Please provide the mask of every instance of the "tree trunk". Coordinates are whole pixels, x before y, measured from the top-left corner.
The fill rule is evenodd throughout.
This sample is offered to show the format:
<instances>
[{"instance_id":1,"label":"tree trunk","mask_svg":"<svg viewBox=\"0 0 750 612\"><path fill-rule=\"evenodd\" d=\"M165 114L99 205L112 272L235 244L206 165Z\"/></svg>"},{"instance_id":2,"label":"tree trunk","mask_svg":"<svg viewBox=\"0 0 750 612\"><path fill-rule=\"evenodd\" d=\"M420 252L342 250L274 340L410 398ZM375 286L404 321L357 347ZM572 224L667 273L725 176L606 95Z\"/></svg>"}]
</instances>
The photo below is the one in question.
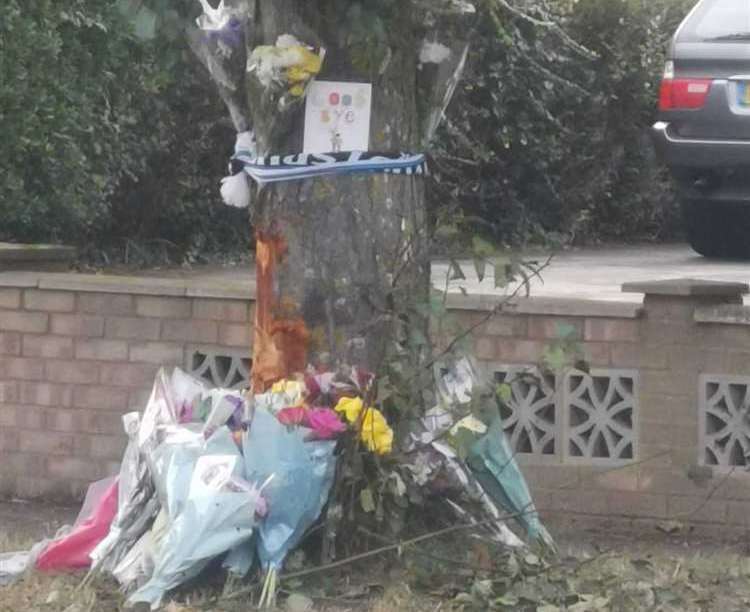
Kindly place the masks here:
<instances>
[{"instance_id":1,"label":"tree trunk","mask_svg":"<svg viewBox=\"0 0 750 612\"><path fill-rule=\"evenodd\" d=\"M254 222L262 255L274 258L273 278L264 277L263 262L259 259L259 295L263 330L256 330L256 355L263 363L256 363L254 381L262 388L283 372L307 364L322 367L358 366L374 373L381 364L391 342L409 337L395 326L402 324L411 304L427 299L430 269L426 259L414 256L424 251L425 207L422 179L412 176L366 175L311 180L266 186L257 197ZM388 3L372 11L348 0L262 0L257 3L248 45L274 45L279 35L292 34L305 43L326 47L326 59L318 80L369 82L374 86L370 144L373 150L419 152L422 141L417 101L418 29L414 27L412 2ZM302 150L304 104L281 113L275 99L251 77L246 87L260 154L292 154ZM284 347L307 347L306 355L295 353L280 365L273 352L285 353ZM389 26L373 39L365 38L376 22ZM407 325L426 330L426 321L412 318ZM268 241L275 246L267 252Z\"/></svg>"}]
</instances>

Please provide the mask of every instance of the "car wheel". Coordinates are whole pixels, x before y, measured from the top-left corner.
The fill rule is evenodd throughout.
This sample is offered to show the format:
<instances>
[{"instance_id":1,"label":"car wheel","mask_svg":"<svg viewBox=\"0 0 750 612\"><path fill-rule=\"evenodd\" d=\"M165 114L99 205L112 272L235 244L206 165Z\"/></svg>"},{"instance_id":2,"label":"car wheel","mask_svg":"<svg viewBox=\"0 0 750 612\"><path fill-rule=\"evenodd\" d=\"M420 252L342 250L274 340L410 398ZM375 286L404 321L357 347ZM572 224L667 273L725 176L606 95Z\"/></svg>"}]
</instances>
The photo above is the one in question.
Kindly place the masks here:
<instances>
[{"instance_id":1,"label":"car wheel","mask_svg":"<svg viewBox=\"0 0 750 612\"><path fill-rule=\"evenodd\" d=\"M688 242L694 250L705 257L714 258L737 258L746 259L750 258L750 207L742 205L718 203L701 200L688 200L683 203L683 214L687 232Z\"/></svg>"}]
</instances>

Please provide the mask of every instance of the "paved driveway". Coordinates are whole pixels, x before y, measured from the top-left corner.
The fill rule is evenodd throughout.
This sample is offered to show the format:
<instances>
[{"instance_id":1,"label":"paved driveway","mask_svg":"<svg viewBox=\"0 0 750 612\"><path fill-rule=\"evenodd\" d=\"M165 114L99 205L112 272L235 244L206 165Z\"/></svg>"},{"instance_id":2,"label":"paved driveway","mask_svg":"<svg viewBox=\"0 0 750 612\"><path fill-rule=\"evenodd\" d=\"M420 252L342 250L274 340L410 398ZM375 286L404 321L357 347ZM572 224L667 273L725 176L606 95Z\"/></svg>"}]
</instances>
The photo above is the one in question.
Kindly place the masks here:
<instances>
[{"instance_id":1,"label":"paved driveway","mask_svg":"<svg viewBox=\"0 0 750 612\"><path fill-rule=\"evenodd\" d=\"M709 260L698 255L685 245L671 245L661 246L648 245L642 246L600 248L568 251L554 256L549 266L541 273L542 281L534 280L531 296L575 298L610 301L642 301L642 295L621 293L621 285L627 282L683 278L693 278L750 283L750 262ZM469 292L500 293L494 286L494 276L479 284L472 264L462 266L468 280L452 282L453 291L459 291L458 286L463 284ZM434 264L433 269L437 285L440 278L445 279L447 264Z\"/></svg>"},{"instance_id":2,"label":"paved driveway","mask_svg":"<svg viewBox=\"0 0 750 612\"><path fill-rule=\"evenodd\" d=\"M572 250L555 255L549 267L542 272L542 281L535 278L531 295L540 297L575 298L595 300L640 302L643 296L636 294L623 294L620 289L623 283L629 282L678 278L696 278L750 283L750 262L708 260L696 254L686 245L643 245L637 246L582 249ZM231 268L196 268L191 270L155 271L154 276L176 276L245 283L250 282L254 273L250 266ZM453 282L450 290L458 292L463 285L469 293L503 294L503 290L495 289L492 270L488 267L488 278L479 283L472 264L467 261L462 266L467 280ZM443 288L448 264L436 261L433 265L434 286ZM544 256L536 255L536 259L545 260Z\"/></svg>"}]
</instances>

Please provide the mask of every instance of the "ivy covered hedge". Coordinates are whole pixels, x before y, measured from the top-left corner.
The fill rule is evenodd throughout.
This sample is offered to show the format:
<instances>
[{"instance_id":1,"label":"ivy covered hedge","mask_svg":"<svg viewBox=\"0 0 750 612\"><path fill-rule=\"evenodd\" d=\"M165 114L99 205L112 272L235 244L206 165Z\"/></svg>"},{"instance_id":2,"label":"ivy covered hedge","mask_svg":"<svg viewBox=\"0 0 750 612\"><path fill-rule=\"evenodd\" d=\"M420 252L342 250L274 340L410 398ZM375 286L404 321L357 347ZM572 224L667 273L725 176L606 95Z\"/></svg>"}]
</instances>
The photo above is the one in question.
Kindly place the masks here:
<instances>
[{"instance_id":1,"label":"ivy covered hedge","mask_svg":"<svg viewBox=\"0 0 750 612\"><path fill-rule=\"evenodd\" d=\"M250 235L246 213L221 206L217 188L233 143L233 134L223 106L177 30L144 43L109 0L71 0L63 6L53 0L5 0L0 27L0 175L0 240L69 242L85 246L96 260L127 258L150 264L158 254L179 260L207 253L245 251ZM670 237L680 231L671 183L655 162L646 131L653 118L665 44L692 1L678 0L481 0L483 14L466 76L451 107L434 154L432 199L457 206L466 229L507 245L550 240L586 242ZM188 0L169 0L178 9L198 4ZM568 36L548 23L561 24Z\"/></svg>"},{"instance_id":2,"label":"ivy covered hedge","mask_svg":"<svg viewBox=\"0 0 750 612\"><path fill-rule=\"evenodd\" d=\"M552 241L584 243L672 238L680 233L678 206L670 179L656 161L647 133L656 111L659 84L668 41L693 0L560 0L536 4L545 8L529 14L541 22L553 20L561 24L570 37L586 49L580 49L555 30L506 13L506 20L484 20L471 56L470 72L449 111L450 126L444 131L437 156L438 174L433 198L458 202L465 226L480 227L487 236L508 244Z\"/></svg>"},{"instance_id":3,"label":"ivy covered hedge","mask_svg":"<svg viewBox=\"0 0 750 612\"><path fill-rule=\"evenodd\" d=\"M127 253L130 260L150 263L166 254L177 259L198 251L223 250L248 237L246 214L221 207L217 191L218 180L224 174L234 138L221 103L186 48L179 31L148 44L138 37L111 0L71 0L63 4L54 0L4 0L0 22L0 214L0 240L68 242L84 246L98 261L119 260Z\"/></svg>"}]
</instances>

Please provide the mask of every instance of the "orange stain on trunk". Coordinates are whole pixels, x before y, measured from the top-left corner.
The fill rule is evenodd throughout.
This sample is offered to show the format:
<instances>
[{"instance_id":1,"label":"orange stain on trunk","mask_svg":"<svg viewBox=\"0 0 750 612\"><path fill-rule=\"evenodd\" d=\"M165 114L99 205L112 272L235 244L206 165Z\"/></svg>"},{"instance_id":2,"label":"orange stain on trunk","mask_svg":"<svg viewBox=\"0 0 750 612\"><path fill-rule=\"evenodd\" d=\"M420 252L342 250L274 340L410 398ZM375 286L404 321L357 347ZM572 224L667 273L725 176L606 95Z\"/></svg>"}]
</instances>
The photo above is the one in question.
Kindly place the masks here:
<instances>
[{"instance_id":1,"label":"orange stain on trunk","mask_svg":"<svg viewBox=\"0 0 750 612\"><path fill-rule=\"evenodd\" d=\"M307 352L310 339L310 334L303 319L298 316L288 316L287 312L278 313L286 316L276 317L277 310L288 311L287 307L281 309L274 294L274 284L278 267L287 253L287 244L284 238L279 234L258 231L256 235L256 285L256 313L254 327L254 349L252 375L252 386L254 394L267 391L273 383L304 371L307 364Z\"/></svg>"}]
</instances>

